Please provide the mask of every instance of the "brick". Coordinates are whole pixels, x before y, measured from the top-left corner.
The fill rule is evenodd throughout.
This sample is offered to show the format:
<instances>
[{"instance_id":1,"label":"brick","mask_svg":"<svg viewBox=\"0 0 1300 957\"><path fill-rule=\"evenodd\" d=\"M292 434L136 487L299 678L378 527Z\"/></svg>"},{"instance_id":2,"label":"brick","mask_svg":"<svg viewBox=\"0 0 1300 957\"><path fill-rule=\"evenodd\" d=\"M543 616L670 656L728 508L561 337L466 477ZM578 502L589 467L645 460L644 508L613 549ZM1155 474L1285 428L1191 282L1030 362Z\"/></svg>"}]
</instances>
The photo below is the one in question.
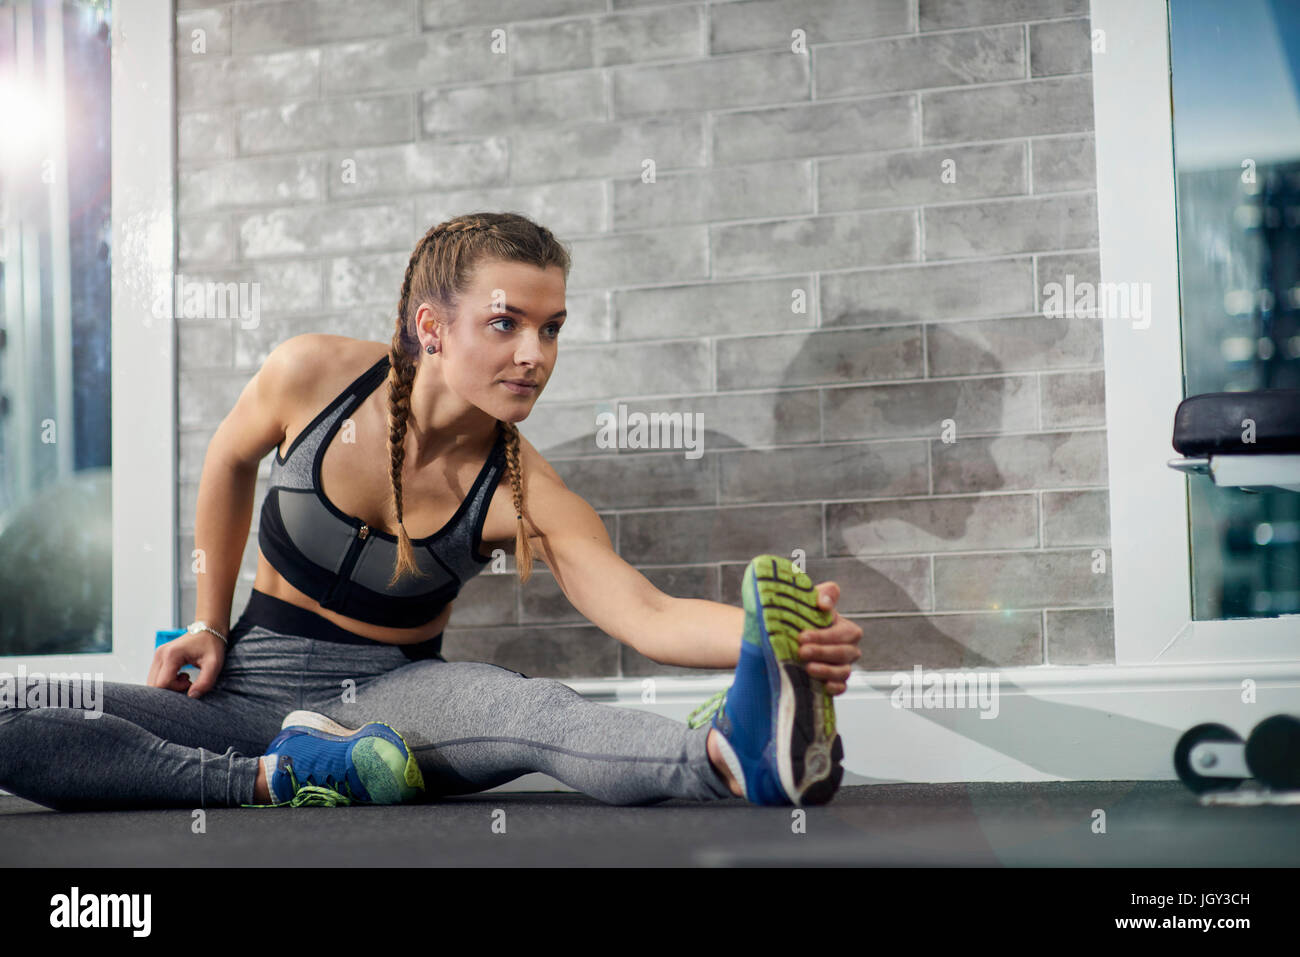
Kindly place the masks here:
<instances>
[{"instance_id":1,"label":"brick","mask_svg":"<svg viewBox=\"0 0 1300 957\"><path fill-rule=\"evenodd\" d=\"M264 105L271 99L280 102L316 96L319 90L321 50L296 50L266 55L231 57L198 57L179 60L176 65L177 89L177 106L180 111L251 104Z\"/></svg>"},{"instance_id":2,"label":"brick","mask_svg":"<svg viewBox=\"0 0 1300 957\"><path fill-rule=\"evenodd\" d=\"M919 0L919 27L921 31L1008 22L1057 18L1088 13L1088 0Z\"/></svg>"},{"instance_id":3,"label":"brick","mask_svg":"<svg viewBox=\"0 0 1300 957\"><path fill-rule=\"evenodd\" d=\"M178 257L181 266L185 267L195 263L221 263L233 260L235 247L233 231L229 219L225 216L203 217L195 215L178 217L179 250Z\"/></svg>"},{"instance_id":4,"label":"brick","mask_svg":"<svg viewBox=\"0 0 1300 957\"><path fill-rule=\"evenodd\" d=\"M906 0L875 0L869 4L857 0L750 0L750 2L714 3L709 7L710 25L709 49L713 54L772 48L791 49L794 29L803 30L808 45L906 33L912 30L911 4Z\"/></svg>"},{"instance_id":5,"label":"brick","mask_svg":"<svg viewBox=\"0 0 1300 957\"><path fill-rule=\"evenodd\" d=\"M1094 573L1092 549L1061 549L971 556L936 556L934 570L935 578L936 610L962 611L1092 606L1113 601L1110 575Z\"/></svg>"},{"instance_id":6,"label":"brick","mask_svg":"<svg viewBox=\"0 0 1300 957\"><path fill-rule=\"evenodd\" d=\"M1052 319L1036 316L932 324L926 328L929 376L954 376L1007 371L1028 371L1075 366L1099 364L1103 361L1100 320L1080 318Z\"/></svg>"},{"instance_id":7,"label":"brick","mask_svg":"<svg viewBox=\"0 0 1300 957\"><path fill-rule=\"evenodd\" d=\"M507 55L493 52L491 31L485 28L410 35L402 30L397 36L331 46L322 51L321 90L324 94L356 94L369 91L393 92L399 89L418 89L450 84L491 82L507 75Z\"/></svg>"},{"instance_id":8,"label":"brick","mask_svg":"<svg viewBox=\"0 0 1300 957\"><path fill-rule=\"evenodd\" d=\"M891 475L885 461L896 462L898 457L889 455L894 444L872 442L720 453L717 457L719 472L719 499L722 504L732 504L839 499L894 494L890 489Z\"/></svg>"},{"instance_id":9,"label":"brick","mask_svg":"<svg viewBox=\"0 0 1300 957\"><path fill-rule=\"evenodd\" d=\"M1032 180L1034 193L1043 193L1096 188L1095 143L1093 135L1089 134L1084 136L1074 136L1043 138L1030 140L1029 146L1032 157Z\"/></svg>"},{"instance_id":10,"label":"brick","mask_svg":"<svg viewBox=\"0 0 1300 957\"><path fill-rule=\"evenodd\" d=\"M243 111L236 119L238 150L243 155L278 152L292 152L348 146L368 146L409 140L414 122L414 106L408 94L351 100L337 99L321 102L303 102Z\"/></svg>"},{"instance_id":11,"label":"brick","mask_svg":"<svg viewBox=\"0 0 1300 957\"><path fill-rule=\"evenodd\" d=\"M340 308L366 304L390 304L394 315L401 290L404 275L410 259L410 252L333 258L327 262L327 303L330 308Z\"/></svg>"},{"instance_id":12,"label":"brick","mask_svg":"<svg viewBox=\"0 0 1300 957\"><path fill-rule=\"evenodd\" d=\"M1041 76L1091 72L1092 66L1090 20L1082 18L1029 25L1030 71L1032 76Z\"/></svg>"},{"instance_id":13,"label":"brick","mask_svg":"<svg viewBox=\"0 0 1300 957\"><path fill-rule=\"evenodd\" d=\"M809 156L822 156L909 147L919 144L917 101L915 93L856 101L805 104L723 113L713 117L712 153L714 165L755 162Z\"/></svg>"},{"instance_id":14,"label":"brick","mask_svg":"<svg viewBox=\"0 0 1300 957\"><path fill-rule=\"evenodd\" d=\"M594 65L601 67L660 59L677 59L700 55L705 51L706 9L702 4L682 9L669 8L599 17L592 21L592 57Z\"/></svg>"},{"instance_id":15,"label":"brick","mask_svg":"<svg viewBox=\"0 0 1300 957\"><path fill-rule=\"evenodd\" d=\"M706 389L710 380L707 342L686 342L619 344L574 347L566 351L544 390L557 401L579 399L656 394L676 394Z\"/></svg>"},{"instance_id":16,"label":"brick","mask_svg":"<svg viewBox=\"0 0 1300 957\"><path fill-rule=\"evenodd\" d=\"M687 458L685 448L665 451L623 451L579 459L550 461L566 485L595 508L606 509L643 508L718 504L717 457L711 454L696 458ZM692 431L692 439L697 445L702 437Z\"/></svg>"},{"instance_id":17,"label":"brick","mask_svg":"<svg viewBox=\"0 0 1300 957\"><path fill-rule=\"evenodd\" d=\"M592 23L585 18L521 25L511 28L509 35L509 52L512 75L521 76L553 71L582 70L594 66L592 47Z\"/></svg>"},{"instance_id":18,"label":"brick","mask_svg":"<svg viewBox=\"0 0 1300 957\"><path fill-rule=\"evenodd\" d=\"M1097 431L1075 431L960 439L953 445L932 443L934 494L982 491L1040 489L1087 486L1103 487L1108 484L1105 433Z\"/></svg>"},{"instance_id":19,"label":"brick","mask_svg":"<svg viewBox=\"0 0 1300 957\"><path fill-rule=\"evenodd\" d=\"M644 114L660 115L683 110L693 111L751 106L779 101L805 100L810 97L809 69L806 57L786 52L761 52L693 62L658 66L630 67L613 72L611 97L614 115L620 118Z\"/></svg>"},{"instance_id":20,"label":"brick","mask_svg":"<svg viewBox=\"0 0 1300 957\"><path fill-rule=\"evenodd\" d=\"M217 56L228 56L231 51L230 25L231 21L231 8L227 7L187 10L176 14L176 56L178 60L192 57Z\"/></svg>"},{"instance_id":21,"label":"brick","mask_svg":"<svg viewBox=\"0 0 1300 957\"><path fill-rule=\"evenodd\" d=\"M274 2L235 4L232 14L232 52L240 54L292 47L312 46L333 41L347 41L362 37L410 32L416 23L414 0L274 0Z\"/></svg>"},{"instance_id":22,"label":"brick","mask_svg":"<svg viewBox=\"0 0 1300 957\"><path fill-rule=\"evenodd\" d=\"M783 279L704 283L617 291L613 293L614 337L622 341L707 335L724 336L761 332L778 332L812 328L816 309L811 301L813 288L811 275ZM798 313L792 311L796 290L802 290L806 311Z\"/></svg>"},{"instance_id":23,"label":"brick","mask_svg":"<svg viewBox=\"0 0 1300 957\"><path fill-rule=\"evenodd\" d=\"M1047 658L1046 665L1065 665L1115 664L1114 608L1091 608L1071 610L1049 610L1045 613Z\"/></svg>"},{"instance_id":24,"label":"brick","mask_svg":"<svg viewBox=\"0 0 1300 957\"><path fill-rule=\"evenodd\" d=\"M641 175L644 160L651 159L659 172L677 168L704 166L703 120L700 116L601 124L554 130L518 130L511 133L512 160L510 170L511 183L519 184L611 176Z\"/></svg>"},{"instance_id":25,"label":"brick","mask_svg":"<svg viewBox=\"0 0 1300 957\"><path fill-rule=\"evenodd\" d=\"M703 279L707 274L708 252L706 227L701 225L623 234L613 236L573 240L572 245L573 268L569 278L569 285L578 289L639 285L686 279Z\"/></svg>"},{"instance_id":26,"label":"brick","mask_svg":"<svg viewBox=\"0 0 1300 957\"><path fill-rule=\"evenodd\" d=\"M817 269L838 269L871 264L882 265L918 259L917 215L911 211L889 211L874 213L853 213L711 227L711 238L713 275L719 277L776 274Z\"/></svg>"},{"instance_id":27,"label":"brick","mask_svg":"<svg viewBox=\"0 0 1300 957\"><path fill-rule=\"evenodd\" d=\"M824 434L827 441L869 436L875 438L887 437L940 439L947 420L955 422L957 445L989 441L967 437L979 433L1020 431L1037 428L1037 388L1032 376L1008 376L861 386L827 390L824 396Z\"/></svg>"},{"instance_id":28,"label":"brick","mask_svg":"<svg viewBox=\"0 0 1300 957\"><path fill-rule=\"evenodd\" d=\"M326 167L329 194L332 199L359 199L367 197L392 196L403 198L415 191L497 185L504 184L507 166L507 143L504 137L490 137L456 143L438 144L425 142L385 147L362 148L331 154ZM344 182L345 164L349 161L355 164L355 182Z\"/></svg>"},{"instance_id":29,"label":"brick","mask_svg":"<svg viewBox=\"0 0 1300 957\"><path fill-rule=\"evenodd\" d=\"M1090 75L1029 80L1021 83L922 93L923 125L923 143L929 144L1091 131L1094 122L1091 79Z\"/></svg>"},{"instance_id":30,"label":"brick","mask_svg":"<svg viewBox=\"0 0 1300 957\"><path fill-rule=\"evenodd\" d=\"M230 118L224 111L198 111L179 114L177 122L177 165L228 159L234 155L234 137Z\"/></svg>"},{"instance_id":31,"label":"brick","mask_svg":"<svg viewBox=\"0 0 1300 957\"><path fill-rule=\"evenodd\" d=\"M1047 491L1042 493L1043 513L1043 545L1048 547L1091 545L1110 547L1109 489L1091 491Z\"/></svg>"},{"instance_id":32,"label":"brick","mask_svg":"<svg viewBox=\"0 0 1300 957\"><path fill-rule=\"evenodd\" d=\"M1022 28L1017 25L974 30L833 45L818 51L815 64L814 82L818 98L826 98L1016 80L1025 76L1025 56Z\"/></svg>"},{"instance_id":33,"label":"brick","mask_svg":"<svg viewBox=\"0 0 1300 957\"><path fill-rule=\"evenodd\" d=\"M1095 192L1017 199L924 209L925 259L942 259L1009 254L1043 250L1094 247L1099 243Z\"/></svg>"},{"instance_id":34,"label":"brick","mask_svg":"<svg viewBox=\"0 0 1300 957\"><path fill-rule=\"evenodd\" d=\"M420 98L421 128L423 136L437 136L457 132L506 134L518 128L533 126L551 127L604 121L605 117L604 88L601 75L593 71L584 73L533 77L526 80L423 92Z\"/></svg>"},{"instance_id":35,"label":"brick","mask_svg":"<svg viewBox=\"0 0 1300 957\"><path fill-rule=\"evenodd\" d=\"M310 253L360 251L369 249L414 247L410 239L412 212L410 202L346 207L338 206L278 209L236 218L240 258L257 258Z\"/></svg>"},{"instance_id":36,"label":"brick","mask_svg":"<svg viewBox=\"0 0 1300 957\"><path fill-rule=\"evenodd\" d=\"M1017 495L966 496L937 499L926 497L913 500L833 503L826 504L827 539L850 555L872 555L1033 548L1038 545L1038 511L1035 494Z\"/></svg>"},{"instance_id":37,"label":"brick","mask_svg":"<svg viewBox=\"0 0 1300 957\"><path fill-rule=\"evenodd\" d=\"M411 240L411 247L430 228L455 216L482 210L509 210L519 213L548 228L564 242L568 236L604 232L606 204L604 184L598 181L572 181L528 186L485 187L426 194L415 199L417 228Z\"/></svg>"},{"instance_id":38,"label":"brick","mask_svg":"<svg viewBox=\"0 0 1300 957\"><path fill-rule=\"evenodd\" d=\"M851 326L882 323L923 322L936 319L968 318L1026 312L1037 308L1033 285L1033 265L1029 256L999 260L928 265L915 265L823 274L820 278L822 327Z\"/></svg>"},{"instance_id":39,"label":"brick","mask_svg":"<svg viewBox=\"0 0 1300 957\"><path fill-rule=\"evenodd\" d=\"M440 29L474 23L496 26L519 21L606 12L606 0L533 0L522 6L515 0L424 0L421 4L422 22L424 29Z\"/></svg>"},{"instance_id":40,"label":"brick","mask_svg":"<svg viewBox=\"0 0 1300 957\"><path fill-rule=\"evenodd\" d=\"M867 379L919 375L921 362L921 336L918 329L910 327L887 327L857 330L813 332L804 334L773 335L719 339L716 345L718 390L859 382Z\"/></svg>"},{"instance_id":41,"label":"brick","mask_svg":"<svg viewBox=\"0 0 1300 957\"><path fill-rule=\"evenodd\" d=\"M311 202L323 199L325 191L325 165L321 157L286 157L238 159L210 166L177 170L178 211L182 215L262 205L282 205L288 201Z\"/></svg>"},{"instance_id":42,"label":"brick","mask_svg":"<svg viewBox=\"0 0 1300 957\"><path fill-rule=\"evenodd\" d=\"M1027 192L1026 151L1022 142L966 147L946 147L829 158L818 161L818 211L822 213L881 206L928 205L981 198L1023 194Z\"/></svg>"},{"instance_id":43,"label":"brick","mask_svg":"<svg viewBox=\"0 0 1300 957\"><path fill-rule=\"evenodd\" d=\"M685 223L786 215L809 214L813 212L811 163L807 161L788 161L672 174L657 177L654 183L643 182L640 177L618 179L613 182L613 229L620 230L676 225Z\"/></svg>"},{"instance_id":44,"label":"brick","mask_svg":"<svg viewBox=\"0 0 1300 957\"><path fill-rule=\"evenodd\" d=\"M1104 371L1096 370L1043 375L1042 380L1043 428L1060 428L1104 426L1106 422ZM1101 351L1102 340L1101 320L1091 320L1097 352Z\"/></svg>"},{"instance_id":45,"label":"brick","mask_svg":"<svg viewBox=\"0 0 1300 957\"><path fill-rule=\"evenodd\" d=\"M930 669L947 669L1033 666L1043 664L1041 611L1019 612L1012 610L1000 610L992 613L952 614L921 614L873 617L856 621L872 639L869 647L863 642L863 656L854 663L855 670L874 671L903 671L910 675L914 666Z\"/></svg>"},{"instance_id":46,"label":"brick","mask_svg":"<svg viewBox=\"0 0 1300 957\"><path fill-rule=\"evenodd\" d=\"M785 554L795 547L803 547L809 556L822 557L821 505L779 505L770 506L740 506L714 509L698 508L620 513L621 555L630 563L664 564L728 560L748 561L755 555L770 552Z\"/></svg>"}]
</instances>

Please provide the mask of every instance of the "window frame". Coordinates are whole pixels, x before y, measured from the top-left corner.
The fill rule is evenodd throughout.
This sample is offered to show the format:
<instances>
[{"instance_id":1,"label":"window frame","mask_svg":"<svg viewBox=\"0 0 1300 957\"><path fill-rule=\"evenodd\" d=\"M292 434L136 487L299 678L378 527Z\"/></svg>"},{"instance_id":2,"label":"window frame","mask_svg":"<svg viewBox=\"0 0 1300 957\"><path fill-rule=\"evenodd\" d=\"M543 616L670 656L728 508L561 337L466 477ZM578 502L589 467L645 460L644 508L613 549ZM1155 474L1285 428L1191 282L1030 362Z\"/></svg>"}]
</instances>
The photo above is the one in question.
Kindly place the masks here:
<instances>
[{"instance_id":1,"label":"window frame","mask_svg":"<svg viewBox=\"0 0 1300 957\"><path fill-rule=\"evenodd\" d=\"M1106 413L1110 496L1111 550L1116 664L1249 662L1296 659L1300 616L1196 621L1192 617L1189 482L1211 479L1172 470L1167 462L1180 456L1172 447L1173 419L1184 388L1177 232L1168 2L1150 4L1119 0L1091 0L1091 29L1104 37L1106 51L1093 53L1094 112L1101 277L1102 283L1151 283L1150 322L1104 317Z\"/></svg>"}]
</instances>

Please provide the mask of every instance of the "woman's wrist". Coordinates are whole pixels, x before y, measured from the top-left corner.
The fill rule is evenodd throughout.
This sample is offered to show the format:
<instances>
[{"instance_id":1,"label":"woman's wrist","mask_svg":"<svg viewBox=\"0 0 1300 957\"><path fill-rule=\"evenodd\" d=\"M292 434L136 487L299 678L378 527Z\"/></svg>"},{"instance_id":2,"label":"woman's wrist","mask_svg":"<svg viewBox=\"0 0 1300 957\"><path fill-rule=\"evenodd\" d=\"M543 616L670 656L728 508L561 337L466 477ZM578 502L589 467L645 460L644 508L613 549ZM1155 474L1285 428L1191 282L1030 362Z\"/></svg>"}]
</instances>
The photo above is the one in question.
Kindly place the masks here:
<instances>
[{"instance_id":1,"label":"woman's wrist","mask_svg":"<svg viewBox=\"0 0 1300 957\"><path fill-rule=\"evenodd\" d=\"M220 639L225 646L229 648L229 638L230 630L228 624L224 627L202 618L197 618L187 626L187 631L191 634L211 634Z\"/></svg>"}]
</instances>

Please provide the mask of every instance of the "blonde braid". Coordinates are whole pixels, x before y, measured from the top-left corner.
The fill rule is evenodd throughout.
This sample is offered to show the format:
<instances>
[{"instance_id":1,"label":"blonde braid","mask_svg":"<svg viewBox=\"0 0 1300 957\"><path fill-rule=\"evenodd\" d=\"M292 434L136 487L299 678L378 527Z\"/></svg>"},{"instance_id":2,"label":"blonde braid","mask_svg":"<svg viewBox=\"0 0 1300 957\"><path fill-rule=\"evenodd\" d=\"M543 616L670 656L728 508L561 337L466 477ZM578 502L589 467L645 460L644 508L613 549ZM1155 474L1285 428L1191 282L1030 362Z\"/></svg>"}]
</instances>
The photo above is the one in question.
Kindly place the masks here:
<instances>
[{"instance_id":1,"label":"blonde braid","mask_svg":"<svg viewBox=\"0 0 1300 957\"><path fill-rule=\"evenodd\" d=\"M501 424L507 435L505 456L513 494L513 502L516 512L516 559L521 583L526 583L531 575L532 563L532 552L523 517L523 493L519 449L520 434L515 424L502 421Z\"/></svg>"},{"instance_id":2,"label":"blonde braid","mask_svg":"<svg viewBox=\"0 0 1300 957\"><path fill-rule=\"evenodd\" d=\"M404 442L410 410L410 396L417 367L409 344L411 336L405 321L413 271L436 236L436 227L427 233L417 245L408 263L399 300L397 327L390 346L389 395L389 432L390 474L397 525L397 563L388 584L393 587L404 573L420 574L413 547L403 523L403 508L402 471L405 455ZM414 344L418 351L418 337Z\"/></svg>"}]
</instances>

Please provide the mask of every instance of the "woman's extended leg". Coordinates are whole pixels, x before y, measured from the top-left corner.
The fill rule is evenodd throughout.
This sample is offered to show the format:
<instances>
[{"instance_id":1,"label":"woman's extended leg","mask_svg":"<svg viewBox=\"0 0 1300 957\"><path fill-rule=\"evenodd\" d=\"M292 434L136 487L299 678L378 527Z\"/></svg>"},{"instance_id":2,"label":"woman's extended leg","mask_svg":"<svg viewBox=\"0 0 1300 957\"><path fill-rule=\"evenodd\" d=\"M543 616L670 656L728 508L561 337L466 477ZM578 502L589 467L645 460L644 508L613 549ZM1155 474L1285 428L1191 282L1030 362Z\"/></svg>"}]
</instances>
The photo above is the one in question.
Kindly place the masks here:
<instances>
[{"instance_id":1,"label":"woman's extended leg","mask_svg":"<svg viewBox=\"0 0 1300 957\"><path fill-rule=\"evenodd\" d=\"M319 712L352 729L370 721L384 721L401 733L418 760L431 796L472 793L500 785L529 772L540 771L606 803L622 805L650 804L673 798L712 800L734 796L705 753L709 728L693 729L660 715L591 702L561 682L547 678L527 678L515 672L486 663L432 660L409 663L357 686L354 703L340 703L337 697L305 703L304 708Z\"/></svg>"}]
</instances>

